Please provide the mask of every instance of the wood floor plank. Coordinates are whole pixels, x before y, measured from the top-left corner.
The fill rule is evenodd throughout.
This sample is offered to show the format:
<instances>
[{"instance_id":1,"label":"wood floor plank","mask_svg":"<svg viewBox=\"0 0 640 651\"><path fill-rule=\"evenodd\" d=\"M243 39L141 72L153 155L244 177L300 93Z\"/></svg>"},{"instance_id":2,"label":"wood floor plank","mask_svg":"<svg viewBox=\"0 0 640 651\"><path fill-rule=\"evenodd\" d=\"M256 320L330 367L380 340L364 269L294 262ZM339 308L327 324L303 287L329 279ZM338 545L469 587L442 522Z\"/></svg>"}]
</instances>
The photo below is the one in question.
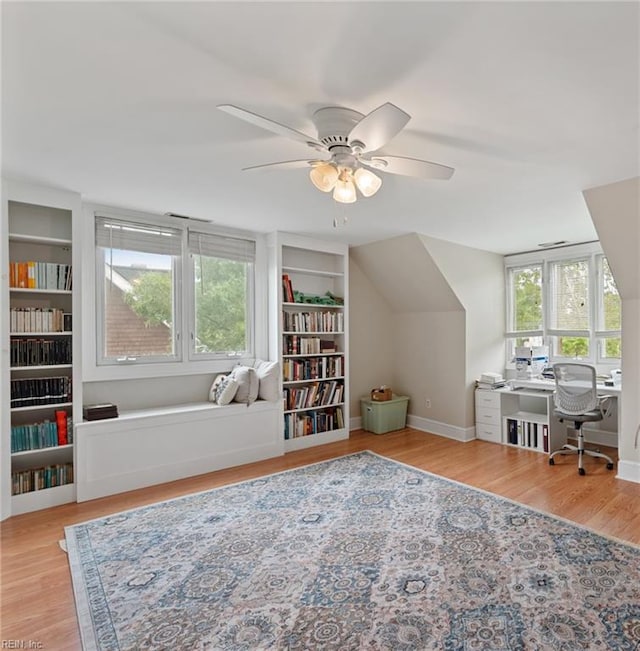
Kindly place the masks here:
<instances>
[{"instance_id":1,"label":"wood floor plank","mask_svg":"<svg viewBox=\"0 0 640 651\"><path fill-rule=\"evenodd\" d=\"M408 429L381 435L360 431L352 432L349 440L294 452L272 459L80 504L70 504L10 518L0 526L1 555L0 640L36 641L46 650L75 651L81 648L67 558L58 545L66 526L125 510L367 449L416 467L505 497L591 528L605 535L640 544L640 485L620 480L599 461L586 459L586 476L578 476L576 458L566 457L551 468L546 455L480 441L463 443Z\"/></svg>"}]
</instances>

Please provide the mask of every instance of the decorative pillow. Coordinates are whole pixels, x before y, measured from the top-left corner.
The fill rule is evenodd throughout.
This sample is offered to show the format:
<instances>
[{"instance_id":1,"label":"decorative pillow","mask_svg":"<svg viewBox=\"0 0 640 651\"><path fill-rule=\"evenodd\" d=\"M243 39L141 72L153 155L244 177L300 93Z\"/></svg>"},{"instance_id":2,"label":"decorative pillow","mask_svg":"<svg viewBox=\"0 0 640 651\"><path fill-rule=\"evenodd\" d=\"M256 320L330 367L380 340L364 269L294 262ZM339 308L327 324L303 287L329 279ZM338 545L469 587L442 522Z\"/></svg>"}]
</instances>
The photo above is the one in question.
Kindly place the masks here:
<instances>
[{"instance_id":1,"label":"decorative pillow","mask_svg":"<svg viewBox=\"0 0 640 651\"><path fill-rule=\"evenodd\" d=\"M209 398L212 401L222 406L227 405L234 399L238 388L238 384L234 378L230 375L219 375L214 381L210 391Z\"/></svg>"},{"instance_id":2,"label":"decorative pillow","mask_svg":"<svg viewBox=\"0 0 640 651\"><path fill-rule=\"evenodd\" d=\"M260 399L274 402L280 400L281 396L279 385L279 367L277 361L266 361L257 359L254 364L259 381L259 391L258 395Z\"/></svg>"},{"instance_id":3,"label":"decorative pillow","mask_svg":"<svg viewBox=\"0 0 640 651\"><path fill-rule=\"evenodd\" d=\"M235 402L245 403L248 405L254 402L258 398L259 384L259 380L255 369L247 366L238 365L232 371L230 375L236 382L238 386L234 399Z\"/></svg>"},{"instance_id":4,"label":"decorative pillow","mask_svg":"<svg viewBox=\"0 0 640 651\"><path fill-rule=\"evenodd\" d=\"M220 374L215 377L210 389L208 399L212 402L216 403L216 391L218 387L221 383L227 376L224 374Z\"/></svg>"}]
</instances>

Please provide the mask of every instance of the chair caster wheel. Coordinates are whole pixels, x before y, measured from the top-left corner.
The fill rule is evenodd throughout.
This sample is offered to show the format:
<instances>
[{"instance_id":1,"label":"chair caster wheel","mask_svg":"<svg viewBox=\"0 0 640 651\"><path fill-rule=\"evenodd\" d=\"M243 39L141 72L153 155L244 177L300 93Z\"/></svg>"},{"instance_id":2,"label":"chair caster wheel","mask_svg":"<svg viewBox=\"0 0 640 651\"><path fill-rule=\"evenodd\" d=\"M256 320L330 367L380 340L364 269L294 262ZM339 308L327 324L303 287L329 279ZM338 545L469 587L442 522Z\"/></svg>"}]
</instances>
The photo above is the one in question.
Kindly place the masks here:
<instances>
[{"instance_id":1,"label":"chair caster wheel","mask_svg":"<svg viewBox=\"0 0 640 651\"><path fill-rule=\"evenodd\" d=\"M585 468L580 468L578 469L579 475L585 475L586 473L584 469Z\"/></svg>"},{"instance_id":2,"label":"chair caster wheel","mask_svg":"<svg viewBox=\"0 0 640 651\"><path fill-rule=\"evenodd\" d=\"M554 459L553 458L549 458L549 465L553 466L554 465L555 465Z\"/></svg>"},{"instance_id":3,"label":"chair caster wheel","mask_svg":"<svg viewBox=\"0 0 640 651\"><path fill-rule=\"evenodd\" d=\"M613 463L607 463L606 467L608 470L612 470L614 466L613 467Z\"/></svg>"}]
</instances>

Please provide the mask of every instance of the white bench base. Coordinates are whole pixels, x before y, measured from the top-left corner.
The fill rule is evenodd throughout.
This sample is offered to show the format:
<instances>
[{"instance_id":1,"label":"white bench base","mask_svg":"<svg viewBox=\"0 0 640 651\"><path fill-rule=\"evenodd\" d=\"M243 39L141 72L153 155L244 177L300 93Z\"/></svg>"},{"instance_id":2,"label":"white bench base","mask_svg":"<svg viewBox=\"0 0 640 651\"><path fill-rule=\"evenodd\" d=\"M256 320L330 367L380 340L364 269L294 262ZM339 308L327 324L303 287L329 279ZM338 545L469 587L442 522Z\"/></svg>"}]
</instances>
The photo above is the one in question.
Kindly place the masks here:
<instances>
[{"instance_id":1,"label":"white bench base","mask_svg":"<svg viewBox=\"0 0 640 651\"><path fill-rule=\"evenodd\" d=\"M249 406L235 403L223 407L210 403L199 403L122 413L118 418L79 423L75 427L77 502L83 501L193 476L284 454L282 427L282 408L279 402L258 401Z\"/></svg>"}]
</instances>

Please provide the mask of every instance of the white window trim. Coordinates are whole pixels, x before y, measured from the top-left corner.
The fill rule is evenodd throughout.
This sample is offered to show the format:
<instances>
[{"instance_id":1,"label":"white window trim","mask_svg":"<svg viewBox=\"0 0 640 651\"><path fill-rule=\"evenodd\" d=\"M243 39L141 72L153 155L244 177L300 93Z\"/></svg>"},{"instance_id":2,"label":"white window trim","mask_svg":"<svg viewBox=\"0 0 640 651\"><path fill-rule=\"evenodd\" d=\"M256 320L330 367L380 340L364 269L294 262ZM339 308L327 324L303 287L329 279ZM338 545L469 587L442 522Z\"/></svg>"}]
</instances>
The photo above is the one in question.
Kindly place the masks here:
<instances>
[{"instance_id":1,"label":"white window trim","mask_svg":"<svg viewBox=\"0 0 640 651\"><path fill-rule=\"evenodd\" d=\"M83 327L82 348L82 366L83 382L167 377L188 375L214 374L228 371L237 363L249 364L256 358L268 358L268 284L266 236L258 232L229 228L198 221L197 229L214 234L255 239L256 245L256 257L254 267L254 288L253 317L251 321L253 350L249 356L240 358L189 359L189 338L181 336L178 345L182 346L182 361L113 365L97 365L97 305L96 284L95 213L116 218L147 221L153 224L182 227L185 239L187 225L193 225L192 221L162 215L116 208L99 204L85 203L83 207L81 246L83 251L91 252L83 256L81 269L82 277L82 317ZM189 332L189 310L185 309L180 316L180 333ZM188 255L182 255L183 278L188 266Z\"/></svg>"},{"instance_id":2,"label":"white window trim","mask_svg":"<svg viewBox=\"0 0 640 651\"><path fill-rule=\"evenodd\" d=\"M515 369L515 365L511 358L510 340L519 337L542 337L545 345L549 345L550 353L550 363L567 361L566 357L554 356L551 337L564 336L587 337L589 341L589 356L581 359L585 363L591 364L604 371L618 368L621 362L620 358L604 358L600 357L599 338L620 336L620 331L607 331L597 330L601 325L597 320L601 308L600 283L601 266L598 257L605 255L599 242L591 242L583 244L505 256L505 279L508 291L507 300L508 310L511 309L511 287L507 280L510 276L510 270L536 264L542 265L543 329L523 332L505 331L506 369ZM549 270L551 263L566 260L581 260L588 259L591 271L589 278L590 304L590 329L573 331L549 328L551 297L551 291ZM506 311L507 326L508 328L510 312Z\"/></svg>"}]
</instances>

